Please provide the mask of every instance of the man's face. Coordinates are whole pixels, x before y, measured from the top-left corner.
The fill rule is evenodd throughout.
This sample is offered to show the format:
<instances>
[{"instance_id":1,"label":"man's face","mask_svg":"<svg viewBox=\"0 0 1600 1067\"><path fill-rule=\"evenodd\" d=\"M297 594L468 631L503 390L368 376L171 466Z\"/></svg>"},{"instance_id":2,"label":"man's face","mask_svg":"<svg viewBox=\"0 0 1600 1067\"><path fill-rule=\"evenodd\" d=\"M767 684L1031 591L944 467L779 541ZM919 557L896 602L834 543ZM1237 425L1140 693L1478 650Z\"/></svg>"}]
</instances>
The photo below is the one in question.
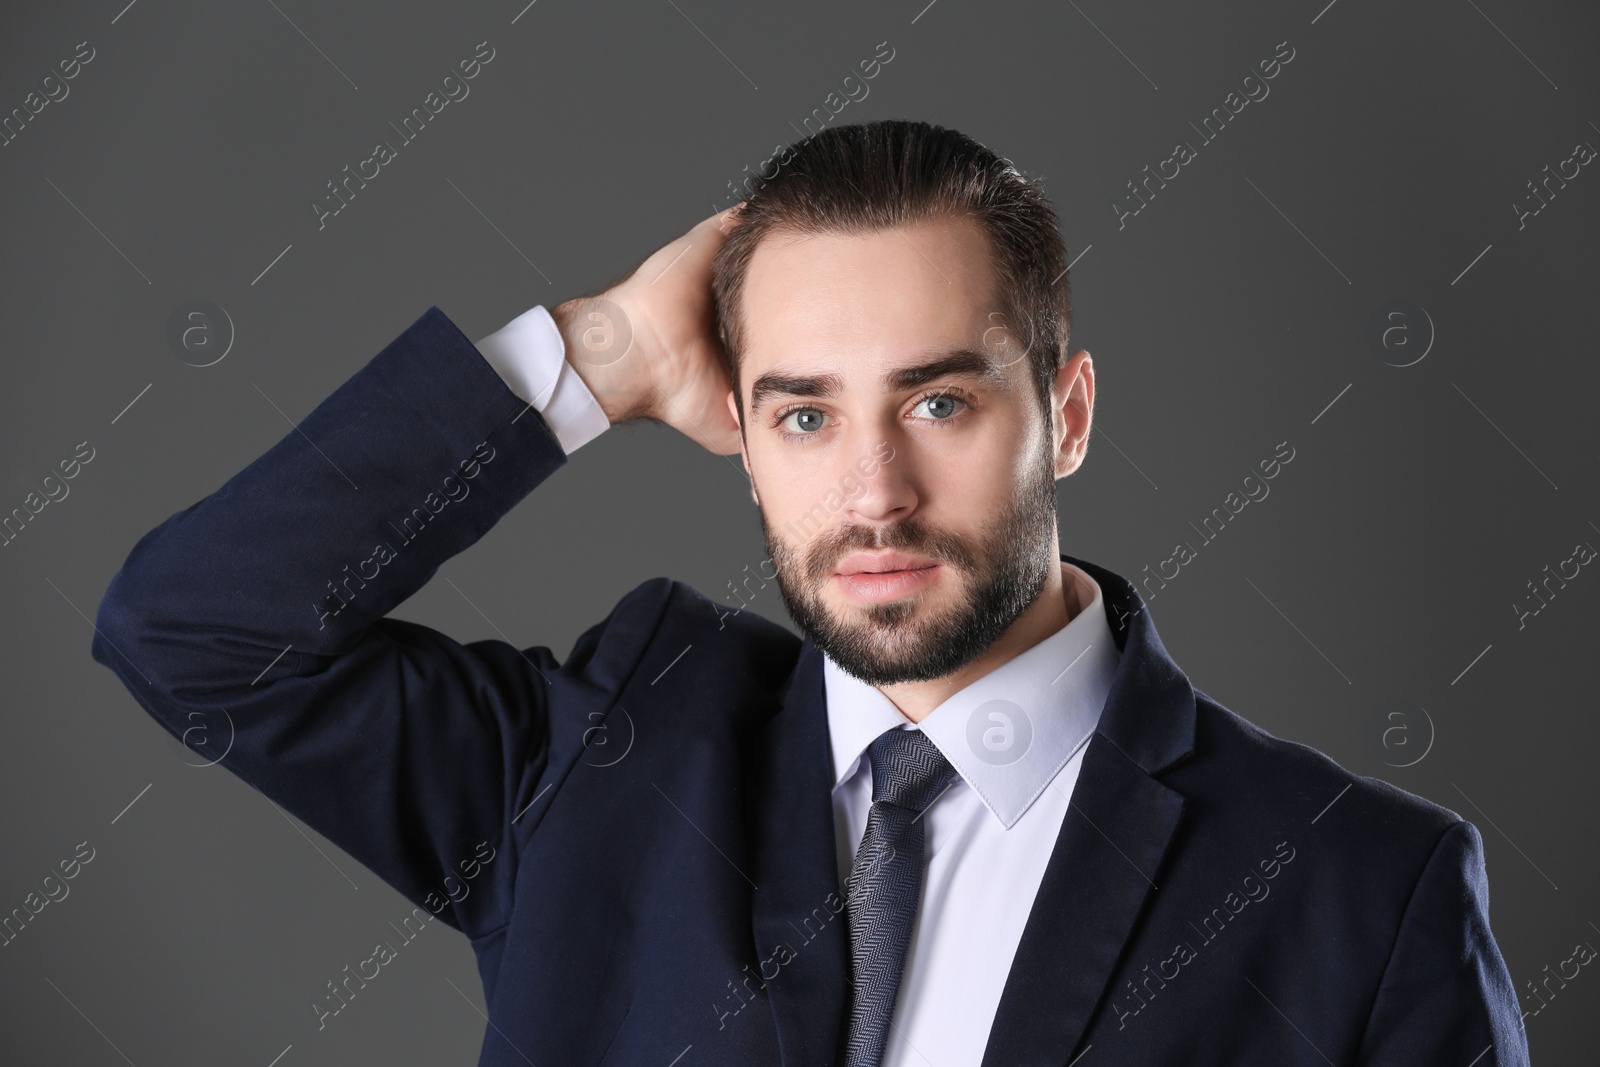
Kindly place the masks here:
<instances>
[{"instance_id":1,"label":"man's face","mask_svg":"<svg viewBox=\"0 0 1600 1067\"><path fill-rule=\"evenodd\" d=\"M976 222L965 218L932 220L862 236L764 237L751 260L743 292L744 456L783 601L800 630L845 671L875 686L941 678L978 657L1027 609L1057 563L1055 531L1056 450L1050 421L1043 419L1024 348L1030 331L1002 318L988 241ZM963 365L907 374L951 359Z\"/></svg>"}]
</instances>

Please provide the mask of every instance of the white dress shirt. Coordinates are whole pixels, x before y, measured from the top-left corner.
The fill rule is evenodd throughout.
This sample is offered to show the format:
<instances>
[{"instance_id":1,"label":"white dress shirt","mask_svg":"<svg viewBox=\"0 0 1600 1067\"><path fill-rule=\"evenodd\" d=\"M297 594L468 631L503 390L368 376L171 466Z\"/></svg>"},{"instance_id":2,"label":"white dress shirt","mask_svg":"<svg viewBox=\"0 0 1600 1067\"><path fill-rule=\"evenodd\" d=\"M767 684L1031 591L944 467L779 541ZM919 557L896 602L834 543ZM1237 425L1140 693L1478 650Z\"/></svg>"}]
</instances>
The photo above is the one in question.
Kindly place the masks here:
<instances>
[{"instance_id":1,"label":"white dress shirt","mask_svg":"<svg viewBox=\"0 0 1600 1067\"><path fill-rule=\"evenodd\" d=\"M918 724L912 724L881 691L850 676L824 656L826 704L835 775L833 800L841 886L865 831L871 800L871 767L864 750L886 728L922 729L960 776L924 813L927 866L919 909L905 963L883 1067L979 1067L1015 952L1063 823L1085 748L1095 729L1120 658L1108 626L1098 584L1081 569L1061 561L1068 606L1084 605L1065 627L945 699Z\"/></svg>"},{"instance_id":2,"label":"white dress shirt","mask_svg":"<svg viewBox=\"0 0 1600 1067\"><path fill-rule=\"evenodd\" d=\"M888 728L921 729L955 768L959 777L925 810L925 878L882 1067L979 1067L1013 959L1065 816L1086 746L1096 727L1120 657L1107 623L1100 587L1085 571L1061 561L1068 612L1078 609L1066 626L946 699L915 725L879 690L847 674L824 656L825 696L834 775L833 803L840 884L843 888L865 829L871 802L871 766L864 753L871 741ZM569 454L610 425L598 403L565 359L563 339L544 307L534 307L476 345L512 391L540 411Z\"/></svg>"},{"instance_id":3,"label":"white dress shirt","mask_svg":"<svg viewBox=\"0 0 1600 1067\"><path fill-rule=\"evenodd\" d=\"M557 437L568 455L607 429L610 424L597 400L565 358L564 340L549 312L542 306L535 306L512 320L507 325L477 342L475 346L512 391L540 412Z\"/></svg>"}]
</instances>

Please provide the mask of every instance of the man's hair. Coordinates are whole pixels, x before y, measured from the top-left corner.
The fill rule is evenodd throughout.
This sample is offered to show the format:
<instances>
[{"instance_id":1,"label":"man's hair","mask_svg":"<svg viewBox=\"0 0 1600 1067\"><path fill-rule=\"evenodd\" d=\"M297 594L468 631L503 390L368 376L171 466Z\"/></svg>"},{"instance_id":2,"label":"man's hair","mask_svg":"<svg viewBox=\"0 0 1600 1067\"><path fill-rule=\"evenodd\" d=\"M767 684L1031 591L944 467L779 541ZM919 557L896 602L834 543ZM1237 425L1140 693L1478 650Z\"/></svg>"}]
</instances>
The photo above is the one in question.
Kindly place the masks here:
<instances>
[{"instance_id":1,"label":"man's hair","mask_svg":"<svg viewBox=\"0 0 1600 1067\"><path fill-rule=\"evenodd\" d=\"M776 173L756 175L746 186L752 190L741 206L739 220L713 261L712 285L720 337L731 364L727 368L743 426L744 416L739 370L746 335L739 308L747 270L759 241L770 234L863 234L937 217L974 217L988 237L997 273L996 283L1010 345L1025 347L1037 396L1048 420L1050 383L1065 361L1071 318L1066 252L1055 215L1037 179L1024 178L1010 161L958 131L919 121L885 120L828 128L790 146L771 161Z\"/></svg>"}]
</instances>

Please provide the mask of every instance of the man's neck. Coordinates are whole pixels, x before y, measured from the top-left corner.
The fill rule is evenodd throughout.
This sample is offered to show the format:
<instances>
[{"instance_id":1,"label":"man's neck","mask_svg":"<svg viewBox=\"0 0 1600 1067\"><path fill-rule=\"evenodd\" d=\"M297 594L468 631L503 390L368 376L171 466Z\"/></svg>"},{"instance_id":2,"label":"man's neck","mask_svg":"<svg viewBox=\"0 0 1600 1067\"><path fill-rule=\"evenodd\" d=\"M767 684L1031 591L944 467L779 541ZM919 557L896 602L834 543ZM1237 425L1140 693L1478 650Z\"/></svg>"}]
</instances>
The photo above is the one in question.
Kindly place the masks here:
<instances>
[{"instance_id":1,"label":"man's neck","mask_svg":"<svg viewBox=\"0 0 1600 1067\"><path fill-rule=\"evenodd\" d=\"M929 681L901 683L878 688L910 722L918 723L952 695L1058 632L1088 606L1079 594L1076 583L1067 580L1064 564L1059 562L1050 571L1045 584L1030 605L984 653L954 673Z\"/></svg>"}]
</instances>

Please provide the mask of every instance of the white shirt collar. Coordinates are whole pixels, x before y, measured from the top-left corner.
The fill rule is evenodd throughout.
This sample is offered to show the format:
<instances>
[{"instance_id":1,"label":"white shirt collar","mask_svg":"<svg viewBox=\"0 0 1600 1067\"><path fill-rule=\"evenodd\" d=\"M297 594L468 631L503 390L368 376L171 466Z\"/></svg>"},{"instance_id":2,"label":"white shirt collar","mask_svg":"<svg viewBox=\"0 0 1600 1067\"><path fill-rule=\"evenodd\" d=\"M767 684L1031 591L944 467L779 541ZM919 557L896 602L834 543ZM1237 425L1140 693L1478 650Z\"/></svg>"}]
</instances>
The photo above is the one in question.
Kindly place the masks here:
<instances>
[{"instance_id":1,"label":"white shirt collar","mask_svg":"<svg viewBox=\"0 0 1600 1067\"><path fill-rule=\"evenodd\" d=\"M857 773L871 773L864 765L866 747L885 730L898 727L921 729L1008 830L1093 734L1121 657L1106 620L1100 587L1086 572L1062 560L1063 579L1076 585L1079 601L1088 605L1060 630L950 696L918 724L911 723L880 690L847 674L824 654L826 704L836 788Z\"/></svg>"}]
</instances>

